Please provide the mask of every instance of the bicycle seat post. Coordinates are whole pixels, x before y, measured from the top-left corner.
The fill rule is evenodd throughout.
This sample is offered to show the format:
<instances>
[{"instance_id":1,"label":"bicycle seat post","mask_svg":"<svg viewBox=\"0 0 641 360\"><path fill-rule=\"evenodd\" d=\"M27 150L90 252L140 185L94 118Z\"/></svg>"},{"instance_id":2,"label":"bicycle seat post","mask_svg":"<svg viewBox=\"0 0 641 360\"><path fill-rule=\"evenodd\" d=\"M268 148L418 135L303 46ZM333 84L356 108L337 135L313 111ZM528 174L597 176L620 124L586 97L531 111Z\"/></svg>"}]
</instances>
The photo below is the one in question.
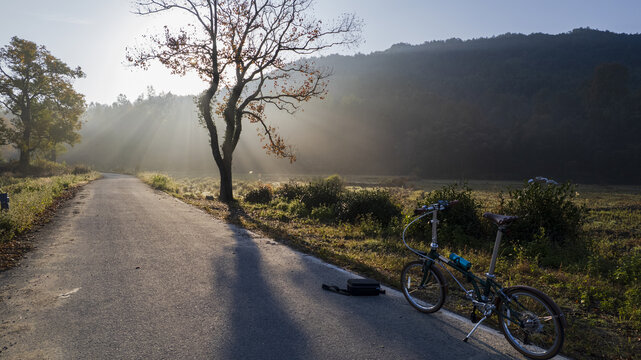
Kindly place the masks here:
<instances>
[{"instance_id":1,"label":"bicycle seat post","mask_svg":"<svg viewBox=\"0 0 641 360\"><path fill-rule=\"evenodd\" d=\"M489 272L485 275L492 278L494 277L494 273L496 262L498 256L498 252L503 233L505 226L501 224L498 228L494 247L490 265Z\"/></svg>"}]
</instances>

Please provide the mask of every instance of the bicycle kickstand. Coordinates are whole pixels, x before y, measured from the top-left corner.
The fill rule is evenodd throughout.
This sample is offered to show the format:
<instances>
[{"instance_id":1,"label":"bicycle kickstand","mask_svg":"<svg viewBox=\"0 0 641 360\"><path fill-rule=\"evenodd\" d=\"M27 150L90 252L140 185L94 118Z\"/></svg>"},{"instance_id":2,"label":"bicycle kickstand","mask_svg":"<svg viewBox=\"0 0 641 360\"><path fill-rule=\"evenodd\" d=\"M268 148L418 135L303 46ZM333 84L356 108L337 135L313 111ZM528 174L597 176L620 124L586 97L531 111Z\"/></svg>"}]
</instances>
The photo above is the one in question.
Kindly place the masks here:
<instances>
[{"instance_id":1,"label":"bicycle kickstand","mask_svg":"<svg viewBox=\"0 0 641 360\"><path fill-rule=\"evenodd\" d=\"M469 338L477 329L481 324L483 321L487 319L487 315L485 316L479 320L473 328L462 341L467 342Z\"/></svg>"}]
</instances>

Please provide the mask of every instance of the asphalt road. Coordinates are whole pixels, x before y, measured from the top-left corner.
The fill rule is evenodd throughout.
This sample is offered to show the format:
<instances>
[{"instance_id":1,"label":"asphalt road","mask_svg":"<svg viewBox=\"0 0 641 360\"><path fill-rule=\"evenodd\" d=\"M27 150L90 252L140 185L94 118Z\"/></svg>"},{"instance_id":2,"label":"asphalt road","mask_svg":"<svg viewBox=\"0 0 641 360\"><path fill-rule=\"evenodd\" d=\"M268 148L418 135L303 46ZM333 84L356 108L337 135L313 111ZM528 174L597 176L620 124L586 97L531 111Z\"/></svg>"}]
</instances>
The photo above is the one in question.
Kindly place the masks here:
<instances>
[{"instance_id":1,"label":"asphalt road","mask_svg":"<svg viewBox=\"0 0 641 360\"><path fill-rule=\"evenodd\" d=\"M106 173L104 178L86 186L37 235L37 248L26 256L18 267L0 274L0 358L19 359L399 359L502 359L521 358L497 332L480 329L468 344L461 341L473 324L442 312L426 316L412 309L398 292L388 290L388 294L376 297L347 297L321 290L322 283L343 285L353 275L267 239L215 219L202 211L149 188L134 177Z\"/></svg>"}]
</instances>

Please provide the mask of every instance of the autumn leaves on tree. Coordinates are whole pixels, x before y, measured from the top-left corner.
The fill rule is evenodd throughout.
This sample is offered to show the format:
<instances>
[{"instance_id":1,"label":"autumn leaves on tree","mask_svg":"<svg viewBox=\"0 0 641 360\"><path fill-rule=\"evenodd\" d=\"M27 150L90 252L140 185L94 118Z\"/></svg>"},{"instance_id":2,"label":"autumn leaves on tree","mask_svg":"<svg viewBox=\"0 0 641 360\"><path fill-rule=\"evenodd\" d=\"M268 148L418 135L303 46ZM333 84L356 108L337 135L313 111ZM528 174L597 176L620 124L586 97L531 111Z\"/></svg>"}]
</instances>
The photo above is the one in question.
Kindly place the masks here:
<instances>
[{"instance_id":1,"label":"autumn leaves on tree","mask_svg":"<svg viewBox=\"0 0 641 360\"><path fill-rule=\"evenodd\" d=\"M85 76L80 68L73 69L55 57L44 47L23 39L12 37L10 44L0 49L0 118L0 139L2 144L13 144L20 152L19 164L22 168L29 165L32 153L36 153L52 160L56 160L56 154L64 143L72 145L78 142L80 137L77 132L81 126L80 117L85 109L84 96L73 89L72 83L74 79Z\"/></svg>"},{"instance_id":2,"label":"autumn leaves on tree","mask_svg":"<svg viewBox=\"0 0 641 360\"><path fill-rule=\"evenodd\" d=\"M329 26L310 17L313 0L242 0L230 1L208 0L136 0L138 15L148 15L169 11L182 11L194 21L177 29L164 28L164 32L153 36L144 36L145 46L128 50L128 61L146 69L152 61L159 61L175 74L183 75L194 70L207 85L198 102L201 119L209 133L212 153L221 177L220 201L232 202L232 156L240 137L244 121L257 125L266 150L269 154L295 161L295 154L267 119L265 110L270 107L293 114L302 103L314 98L322 98L326 91L328 72L314 67L312 62L300 60L301 56L313 54L334 46L355 44L359 38L360 22L352 15L345 15Z\"/></svg>"}]
</instances>

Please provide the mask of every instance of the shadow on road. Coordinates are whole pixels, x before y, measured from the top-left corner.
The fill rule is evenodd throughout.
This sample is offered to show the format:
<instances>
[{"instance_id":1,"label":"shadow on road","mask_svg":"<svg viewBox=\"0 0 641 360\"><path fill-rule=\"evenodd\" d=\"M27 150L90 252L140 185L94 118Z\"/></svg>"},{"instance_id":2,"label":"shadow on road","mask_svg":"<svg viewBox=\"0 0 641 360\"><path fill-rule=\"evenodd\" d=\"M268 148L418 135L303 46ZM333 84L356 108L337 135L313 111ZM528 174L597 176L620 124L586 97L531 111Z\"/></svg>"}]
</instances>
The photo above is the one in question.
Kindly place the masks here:
<instances>
[{"instance_id":1,"label":"shadow on road","mask_svg":"<svg viewBox=\"0 0 641 360\"><path fill-rule=\"evenodd\" d=\"M461 341L474 325L470 322L462 323L442 313L433 314L423 314L413 309L403 298L389 294L373 297L363 297L343 296L322 290L320 284L329 282L345 287L347 279L354 277L350 274L336 271L333 278L317 274L328 274L321 269L328 267L319 261L306 260L302 262L304 271L292 274L285 282L297 285L301 291L308 293L317 300L314 306L344 310L327 318L341 319L339 326L351 327L358 330L363 339L369 338L373 339L377 338L384 339L388 347L396 348L394 352L395 357L407 359L440 358L465 359L521 359L500 352L477 335L472 337L468 344Z\"/></svg>"},{"instance_id":2,"label":"shadow on road","mask_svg":"<svg viewBox=\"0 0 641 360\"><path fill-rule=\"evenodd\" d=\"M231 327L230 341L223 345L224 350L220 357L228 359L297 359L308 358L308 341L302 330L291 319L287 311L283 308L281 296L276 289L271 288L264 276L260 251L248 232L241 228L230 225L235 241L232 255L235 263L233 274L214 263L215 272L218 276L217 283L227 283L228 287L218 290L230 292L226 295L231 301L231 313L229 317L229 323Z\"/></svg>"},{"instance_id":3,"label":"shadow on road","mask_svg":"<svg viewBox=\"0 0 641 360\"><path fill-rule=\"evenodd\" d=\"M236 274L229 274L219 267L215 272L231 285L232 312L230 322L233 329L232 341L225 346L224 358L281 358L296 359L312 357L319 358L370 359L387 358L421 359L426 357L480 359L511 359L520 358L503 354L479 336L474 336L469 343L463 343L462 339L473 326L470 322L463 323L442 314L425 315L414 310L400 297L389 295L374 297L349 297L323 291L320 284L327 283L345 286L346 280L352 276L346 273L330 269L320 261L312 260L309 255L295 253L295 259L288 259L292 269L284 278L274 279L266 278L264 274L266 265L261 255L261 246L245 229L232 225L228 226L234 233L235 243L233 254ZM259 224L239 207L232 206L227 220L237 223L239 218ZM290 314L295 308L295 315Z\"/></svg>"}]
</instances>

